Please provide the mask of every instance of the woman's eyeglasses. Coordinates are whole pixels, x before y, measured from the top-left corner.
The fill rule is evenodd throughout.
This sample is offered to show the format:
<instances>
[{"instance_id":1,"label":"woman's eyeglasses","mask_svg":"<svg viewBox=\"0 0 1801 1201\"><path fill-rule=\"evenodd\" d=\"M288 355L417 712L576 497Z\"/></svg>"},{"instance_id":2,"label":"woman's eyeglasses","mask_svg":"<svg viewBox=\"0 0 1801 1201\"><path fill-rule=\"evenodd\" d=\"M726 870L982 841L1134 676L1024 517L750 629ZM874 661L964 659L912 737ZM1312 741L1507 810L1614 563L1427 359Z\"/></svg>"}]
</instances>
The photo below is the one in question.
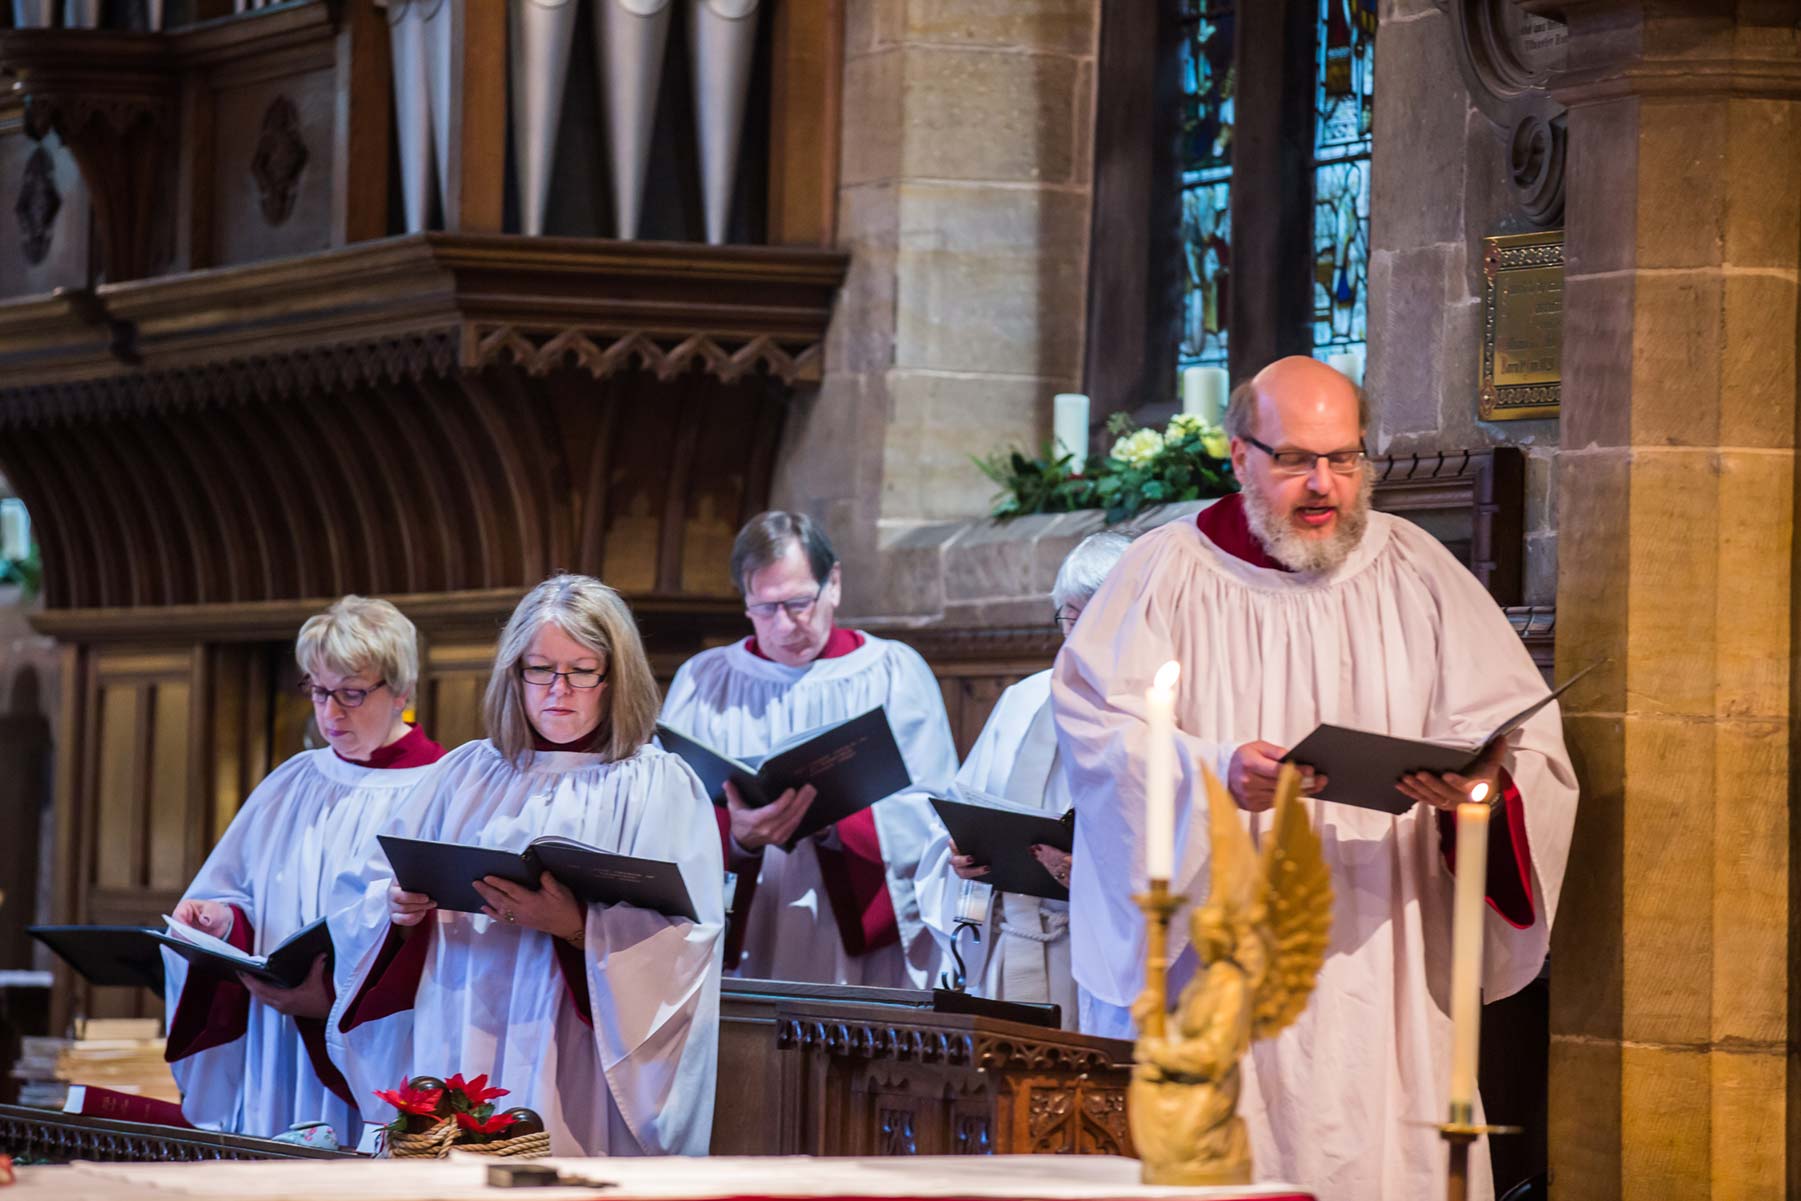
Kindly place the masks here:
<instances>
[{"instance_id":1,"label":"woman's eyeglasses","mask_svg":"<svg viewBox=\"0 0 1801 1201\"><path fill-rule=\"evenodd\" d=\"M549 666L523 665L520 669L520 674L525 683L542 687L551 687L559 677L566 679L571 689L590 690L599 686L607 679L607 673L599 670L580 670L560 672Z\"/></svg>"},{"instance_id":2,"label":"woman's eyeglasses","mask_svg":"<svg viewBox=\"0 0 1801 1201\"><path fill-rule=\"evenodd\" d=\"M328 689L314 685L309 682L302 682L298 687L303 696L308 697L315 706L323 706L335 698L342 708L351 709L360 707L371 692L387 686L384 679L367 688L349 688Z\"/></svg>"}]
</instances>

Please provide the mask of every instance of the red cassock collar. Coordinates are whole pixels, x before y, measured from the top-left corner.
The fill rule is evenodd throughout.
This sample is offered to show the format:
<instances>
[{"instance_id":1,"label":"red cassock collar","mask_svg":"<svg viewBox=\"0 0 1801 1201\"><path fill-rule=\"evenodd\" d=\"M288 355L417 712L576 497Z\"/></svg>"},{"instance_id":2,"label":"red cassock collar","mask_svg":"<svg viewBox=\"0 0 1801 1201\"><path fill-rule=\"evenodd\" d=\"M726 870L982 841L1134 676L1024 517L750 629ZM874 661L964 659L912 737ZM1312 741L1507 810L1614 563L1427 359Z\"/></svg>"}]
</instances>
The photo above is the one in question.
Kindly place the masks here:
<instances>
[{"instance_id":1,"label":"red cassock collar","mask_svg":"<svg viewBox=\"0 0 1801 1201\"><path fill-rule=\"evenodd\" d=\"M1264 546L1251 531L1245 512L1245 505L1242 493L1233 493L1203 510L1196 517L1197 528L1222 551L1259 568L1288 572L1293 571L1270 556Z\"/></svg>"},{"instance_id":2,"label":"red cassock collar","mask_svg":"<svg viewBox=\"0 0 1801 1201\"><path fill-rule=\"evenodd\" d=\"M834 627L818 657L822 659L830 659L845 656L860 648L866 642L866 636L862 632L838 627ZM753 634L745 643L745 648L750 654L767 661L774 661L760 649L756 638Z\"/></svg>"},{"instance_id":3,"label":"red cassock collar","mask_svg":"<svg viewBox=\"0 0 1801 1201\"><path fill-rule=\"evenodd\" d=\"M446 753L444 748L428 737L417 725L410 727L408 733L396 741L378 749L365 760L352 760L339 755L345 761L362 767L393 770L425 766L437 762Z\"/></svg>"}]
</instances>

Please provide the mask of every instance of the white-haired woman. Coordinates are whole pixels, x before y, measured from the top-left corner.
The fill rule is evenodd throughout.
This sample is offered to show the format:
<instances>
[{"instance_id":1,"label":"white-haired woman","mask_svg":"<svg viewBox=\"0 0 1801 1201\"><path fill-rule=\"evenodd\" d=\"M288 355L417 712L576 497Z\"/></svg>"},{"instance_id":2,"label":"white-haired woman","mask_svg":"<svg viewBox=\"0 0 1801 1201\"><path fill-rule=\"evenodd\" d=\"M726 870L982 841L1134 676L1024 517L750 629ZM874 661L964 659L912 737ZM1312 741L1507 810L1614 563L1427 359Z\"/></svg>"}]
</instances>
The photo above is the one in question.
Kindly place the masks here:
<instances>
[{"instance_id":1,"label":"white-haired woman","mask_svg":"<svg viewBox=\"0 0 1801 1201\"><path fill-rule=\"evenodd\" d=\"M1070 969L1067 903L994 890L981 881L989 868L960 852L947 833L941 833L922 855L918 886L922 918L947 951L954 943L968 970L970 991L997 1000L1057 1003L1064 1028L1077 1028L1078 994ZM1073 806L1067 781L1059 766L1050 695L1051 672L1048 668L1005 689L958 774L958 785L1061 815ZM1065 637L1130 541L1124 534L1101 531L1082 540L1062 562L1052 590L1053 617ZM1068 886L1071 856L1051 846L1033 846L1032 852L1053 880ZM958 920L973 915L981 938L955 940Z\"/></svg>"},{"instance_id":2,"label":"white-haired woman","mask_svg":"<svg viewBox=\"0 0 1801 1201\"><path fill-rule=\"evenodd\" d=\"M418 675L418 638L413 624L388 601L348 596L303 624L294 649L317 726L329 746L295 756L276 768L250 795L174 910L174 918L256 953L266 952L355 894L333 894L342 873L364 863L379 831L444 751L404 718ZM333 1001L323 956L298 988L281 991L244 977L238 984L188 972L187 961L165 952L169 1030L167 1054L183 1094L183 1115L196 1126L262 1136L280 1134L297 1122L324 1121L348 1145L359 1138L360 1120L340 1071L326 1053L323 1022Z\"/></svg>"},{"instance_id":3,"label":"white-haired woman","mask_svg":"<svg viewBox=\"0 0 1801 1201\"><path fill-rule=\"evenodd\" d=\"M631 613L616 592L590 577L562 574L539 585L518 605L502 635L483 709L489 739L460 747L441 763L409 813L389 831L424 839L519 850L541 835L563 836L602 850L677 863L701 920L696 923L625 905L584 907L547 873L533 891L491 876L476 884L488 907L483 915L436 911L429 898L384 882L370 886L355 920L334 921L334 940L358 949L339 961L340 1000L329 1025L371 1122L394 1116L372 1093L414 1076L488 1075L491 1085L509 1090L505 1105L529 1107L542 1116L555 1154L705 1154L713 1108L723 910L723 863L711 806L699 782L680 759L649 744L658 708L657 690Z\"/></svg>"}]
</instances>

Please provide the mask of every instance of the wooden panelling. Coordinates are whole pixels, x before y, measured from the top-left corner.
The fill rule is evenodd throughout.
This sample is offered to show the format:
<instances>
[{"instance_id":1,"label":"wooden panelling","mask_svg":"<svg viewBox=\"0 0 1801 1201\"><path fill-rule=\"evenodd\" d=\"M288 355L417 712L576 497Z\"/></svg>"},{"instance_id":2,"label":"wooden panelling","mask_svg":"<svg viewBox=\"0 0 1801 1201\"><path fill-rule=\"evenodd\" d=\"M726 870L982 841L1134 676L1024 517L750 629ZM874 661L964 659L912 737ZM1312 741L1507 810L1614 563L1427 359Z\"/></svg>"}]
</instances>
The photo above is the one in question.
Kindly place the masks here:
<instances>
[{"instance_id":1,"label":"wooden panelling","mask_svg":"<svg viewBox=\"0 0 1801 1201\"><path fill-rule=\"evenodd\" d=\"M190 853L203 826L204 798L196 783L191 751L191 722L204 716L191 702L194 689L186 680L172 680L155 688L149 730L150 760L144 766L150 782L146 830L145 884L152 889L181 891L199 865Z\"/></svg>"},{"instance_id":2,"label":"wooden panelling","mask_svg":"<svg viewBox=\"0 0 1801 1201\"><path fill-rule=\"evenodd\" d=\"M214 159L212 172L215 213L212 264L222 266L326 249L330 246L335 188L332 172L336 104L335 71L332 42L326 37L305 55L280 64L285 69L217 80L212 102ZM292 132L304 149L305 163L295 180L291 211L277 224L264 213L254 162L265 143L265 122L281 125L272 115L285 102L298 118Z\"/></svg>"},{"instance_id":3,"label":"wooden panelling","mask_svg":"<svg viewBox=\"0 0 1801 1201\"><path fill-rule=\"evenodd\" d=\"M98 821L91 884L106 887L128 887L141 881L141 856L138 838L144 806L142 794L148 783L148 760L140 739L146 687L121 684L100 687L96 728L99 756L93 811Z\"/></svg>"},{"instance_id":4,"label":"wooden panelling","mask_svg":"<svg viewBox=\"0 0 1801 1201\"><path fill-rule=\"evenodd\" d=\"M420 721L433 738L448 749L485 736L481 713L482 701L492 667L495 649L493 641L434 641L428 647L422 667Z\"/></svg>"},{"instance_id":5,"label":"wooden panelling","mask_svg":"<svg viewBox=\"0 0 1801 1201\"><path fill-rule=\"evenodd\" d=\"M0 99L0 223L0 298L45 293L59 287L80 288L89 284L90 252L87 190L75 161L54 133L39 143L24 132L21 107L15 97ZM54 214L46 224L38 219L53 206ZM32 160L41 153L41 167L31 168ZM38 238L28 249L28 230Z\"/></svg>"},{"instance_id":6,"label":"wooden panelling","mask_svg":"<svg viewBox=\"0 0 1801 1201\"><path fill-rule=\"evenodd\" d=\"M152 922L174 904L210 845L202 753L206 745L196 724L206 722L203 656L198 647L120 646L97 652L69 651L65 658L65 688L81 698L75 713L65 704L64 723L76 722L71 743L94 752L59 760L59 798L57 920L99 924ZM59 1028L74 1012L113 1017L158 1011L151 996L109 989L89 993L59 968L68 984L54 992L52 1019Z\"/></svg>"},{"instance_id":7,"label":"wooden panelling","mask_svg":"<svg viewBox=\"0 0 1801 1201\"><path fill-rule=\"evenodd\" d=\"M841 81L843 72L844 0L789 0L772 6L773 29L771 87L768 242L778 245L832 245L835 237L838 172L842 119Z\"/></svg>"}]
</instances>

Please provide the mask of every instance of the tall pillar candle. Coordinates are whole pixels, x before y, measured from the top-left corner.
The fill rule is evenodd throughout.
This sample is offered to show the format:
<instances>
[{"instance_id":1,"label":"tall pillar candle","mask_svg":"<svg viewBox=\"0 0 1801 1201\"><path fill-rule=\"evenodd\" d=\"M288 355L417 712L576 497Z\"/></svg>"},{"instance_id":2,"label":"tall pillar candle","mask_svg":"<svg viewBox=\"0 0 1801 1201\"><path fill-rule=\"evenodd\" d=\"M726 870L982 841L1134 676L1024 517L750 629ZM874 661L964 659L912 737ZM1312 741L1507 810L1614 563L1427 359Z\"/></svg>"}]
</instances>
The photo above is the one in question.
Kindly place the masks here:
<instances>
[{"instance_id":1,"label":"tall pillar candle","mask_svg":"<svg viewBox=\"0 0 1801 1201\"><path fill-rule=\"evenodd\" d=\"M1481 986L1488 832L1491 811L1489 805L1478 800L1458 805L1456 817L1456 865L1452 981L1453 1050L1450 1095L1451 1121L1466 1123L1474 1121L1481 1008Z\"/></svg>"},{"instance_id":2,"label":"tall pillar candle","mask_svg":"<svg viewBox=\"0 0 1801 1201\"><path fill-rule=\"evenodd\" d=\"M1167 881L1173 878L1175 830L1174 801L1175 769L1175 736L1174 713L1175 687L1180 671L1179 663L1171 659L1159 669L1147 694L1147 732L1144 839L1146 872L1149 879Z\"/></svg>"},{"instance_id":3,"label":"tall pillar candle","mask_svg":"<svg viewBox=\"0 0 1801 1201\"><path fill-rule=\"evenodd\" d=\"M1229 379L1226 369L1216 367L1190 366L1182 372L1183 410L1185 414L1200 416L1207 424L1216 427L1221 425L1228 401Z\"/></svg>"},{"instance_id":4,"label":"tall pillar candle","mask_svg":"<svg viewBox=\"0 0 1801 1201\"><path fill-rule=\"evenodd\" d=\"M1053 434L1054 454L1072 456L1071 470L1075 474L1082 474L1088 453L1089 439L1090 399L1086 394L1064 393L1054 396Z\"/></svg>"}]
</instances>

